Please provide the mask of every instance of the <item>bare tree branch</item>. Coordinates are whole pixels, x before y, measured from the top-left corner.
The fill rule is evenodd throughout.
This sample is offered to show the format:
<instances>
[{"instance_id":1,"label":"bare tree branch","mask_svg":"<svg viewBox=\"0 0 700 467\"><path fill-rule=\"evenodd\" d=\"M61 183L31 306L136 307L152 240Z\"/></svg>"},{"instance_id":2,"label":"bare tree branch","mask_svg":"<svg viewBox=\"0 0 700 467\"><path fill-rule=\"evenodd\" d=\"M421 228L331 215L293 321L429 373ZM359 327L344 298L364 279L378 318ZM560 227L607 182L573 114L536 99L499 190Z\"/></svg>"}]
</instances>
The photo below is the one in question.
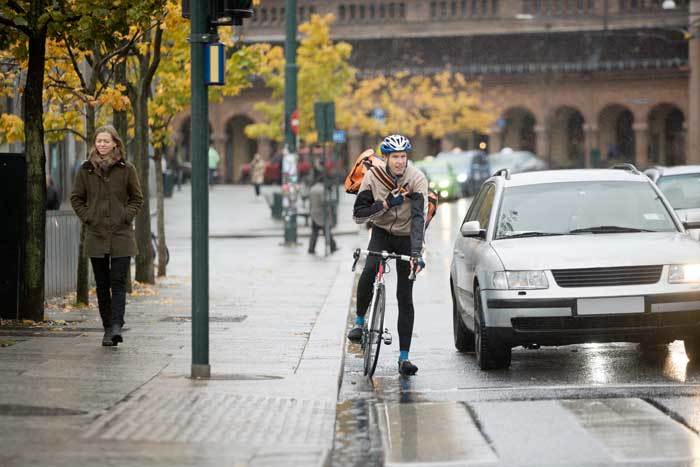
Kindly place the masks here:
<instances>
[{"instance_id":1,"label":"bare tree branch","mask_svg":"<svg viewBox=\"0 0 700 467\"><path fill-rule=\"evenodd\" d=\"M18 25L8 19L1 16L0 17L0 25L5 25L9 27L13 28L22 33L28 37L31 37L33 33L31 29L25 26Z\"/></svg>"},{"instance_id":2,"label":"bare tree branch","mask_svg":"<svg viewBox=\"0 0 700 467\"><path fill-rule=\"evenodd\" d=\"M81 133L71 128L63 128L59 129L45 129L44 131L45 133L66 132L72 133L81 139L85 142L86 142L86 137Z\"/></svg>"}]
</instances>

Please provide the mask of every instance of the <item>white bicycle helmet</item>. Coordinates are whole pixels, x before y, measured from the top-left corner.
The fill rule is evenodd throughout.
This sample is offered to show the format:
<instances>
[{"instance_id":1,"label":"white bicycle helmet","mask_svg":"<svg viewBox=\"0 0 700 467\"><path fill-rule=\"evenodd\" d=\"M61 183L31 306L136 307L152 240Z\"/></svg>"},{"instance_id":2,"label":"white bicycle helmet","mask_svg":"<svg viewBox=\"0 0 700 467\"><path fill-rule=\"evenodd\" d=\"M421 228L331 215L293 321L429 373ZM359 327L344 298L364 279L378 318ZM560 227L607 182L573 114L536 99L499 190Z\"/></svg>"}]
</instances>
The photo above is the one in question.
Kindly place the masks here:
<instances>
[{"instance_id":1,"label":"white bicycle helmet","mask_svg":"<svg viewBox=\"0 0 700 467\"><path fill-rule=\"evenodd\" d=\"M409 152L412 150L412 146L408 138L399 134L394 134L386 137L381 144L380 149L382 154L385 155L396 152Z\"/></svg>"}]
</instances>

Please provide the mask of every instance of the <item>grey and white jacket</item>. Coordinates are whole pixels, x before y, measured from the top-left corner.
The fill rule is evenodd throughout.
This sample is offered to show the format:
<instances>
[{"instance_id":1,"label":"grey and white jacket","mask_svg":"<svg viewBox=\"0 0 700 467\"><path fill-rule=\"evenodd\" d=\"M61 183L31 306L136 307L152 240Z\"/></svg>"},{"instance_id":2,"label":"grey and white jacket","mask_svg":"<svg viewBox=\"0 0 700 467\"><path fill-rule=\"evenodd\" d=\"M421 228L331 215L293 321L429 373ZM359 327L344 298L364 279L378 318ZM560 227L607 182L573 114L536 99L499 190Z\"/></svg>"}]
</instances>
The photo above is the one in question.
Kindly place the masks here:
<instances>
[{"instance_id":1,"label":"grey and white jacket","mask_svg":"<svg viewBox=\"0 0 700 467\"><path fill-rule=\"evenodd\" d=\"M422 251L427 210L428 182L424 174L410 164L399 179L395 177L385 168L376 167L367 171L360 186L354 206L353 217L356 222L361 224L370 221L376 226L393 235L411 237L411 255L420 255ZM402 192L405 200L401 205L387 209L384 208L384 201L392 191L397 189Z\"/></svg>"}]
</instances>

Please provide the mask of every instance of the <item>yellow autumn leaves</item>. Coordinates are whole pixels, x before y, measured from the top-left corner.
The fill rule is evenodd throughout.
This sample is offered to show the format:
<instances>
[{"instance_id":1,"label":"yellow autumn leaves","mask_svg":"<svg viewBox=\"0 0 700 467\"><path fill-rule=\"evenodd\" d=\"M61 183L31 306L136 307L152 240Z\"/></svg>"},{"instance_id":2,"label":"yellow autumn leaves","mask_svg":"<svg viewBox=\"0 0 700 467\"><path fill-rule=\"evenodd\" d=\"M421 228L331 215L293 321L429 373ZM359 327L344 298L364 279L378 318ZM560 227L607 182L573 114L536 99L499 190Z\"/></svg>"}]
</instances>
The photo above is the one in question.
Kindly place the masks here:
<instances>
[{"instance_id":1,"label":"yellow autumn leaves","mask_svg":"<svg viewBox=\"0 0 700 467\"><path fill-rule=\"evenodd\" d=\"M317 138L314 127L313 106L315 102L332 101L336 103L337 128L368 134L378 135L390 132L400 132L412 137L419 134L440 138L447 135L475 131L486 132L495 117L487 104L483 102L478 83L469 80L461 74L447 70L432 76L410 75L406 72L398 72L392 75L360 79L349 63L352 53L352 46L345 42L332 42L329 32L333 21L332 15L312 15L310 21L298 27L302 37L298 50L298 107L301 125L300 136L303 141L313 143ZM271 92L272 100L258 103L255 109L265 116L265 121L247 126L246 133L251 138L265 137L279 141L283 139L284 54L282 47L272 47L262 59L260 75ZM375 118L375 109L381 109L384 119Z\"/></svg>"}]
</instances>

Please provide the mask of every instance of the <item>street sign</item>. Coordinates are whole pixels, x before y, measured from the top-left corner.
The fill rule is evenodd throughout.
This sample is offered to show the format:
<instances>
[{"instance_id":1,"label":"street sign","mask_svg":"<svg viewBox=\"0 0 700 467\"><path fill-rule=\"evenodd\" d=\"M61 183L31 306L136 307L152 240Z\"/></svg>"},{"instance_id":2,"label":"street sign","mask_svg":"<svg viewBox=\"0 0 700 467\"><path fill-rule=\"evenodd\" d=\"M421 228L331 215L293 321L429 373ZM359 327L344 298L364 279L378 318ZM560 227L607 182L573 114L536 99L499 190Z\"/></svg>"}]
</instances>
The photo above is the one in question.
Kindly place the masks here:
<instances>
[{"instance_id":1,"label":"street sign","mask_svg":"<svg viewBox=\"0 0 700 467\"><path fill-rule=\"evenodd\" d=\"M346 139L346 132L343 130L334 130L333 135L333 142L338 144L345 143Z\"/></svg>"},{"instance_id":2,"label":"street sign","mask_svg":"<svg viewBox=\"0 0 700 467\"><path fill-rule=\"evenodd\" d=\"M296 111L295 109L291 114L290 119L290 126L291 130L294 135L299 135L300 123L297 109Z\"/></svg>"},{"instance_id":3,"label":"street sign","mask_svg":"<svg viewBox=\"0 0 700 467\"><path fill-rule=\"evenodd\" d=\"M225 57L225 47L223 43L215 43L205 44L205 83L210 86L219 85L224 85Z\"/></svg>"}]
</instances>

